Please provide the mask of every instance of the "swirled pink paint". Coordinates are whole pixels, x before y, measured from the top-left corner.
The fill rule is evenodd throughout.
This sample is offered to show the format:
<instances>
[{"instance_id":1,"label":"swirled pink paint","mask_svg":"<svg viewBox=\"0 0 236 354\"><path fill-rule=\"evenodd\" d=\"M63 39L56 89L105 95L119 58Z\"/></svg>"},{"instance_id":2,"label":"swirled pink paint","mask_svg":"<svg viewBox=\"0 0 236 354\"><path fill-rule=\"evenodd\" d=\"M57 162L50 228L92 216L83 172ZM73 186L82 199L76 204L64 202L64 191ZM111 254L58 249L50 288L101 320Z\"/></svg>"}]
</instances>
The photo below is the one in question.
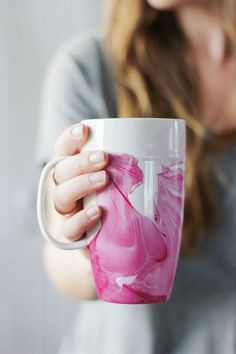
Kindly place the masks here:
<instances>
[{"instance_id":1,"label":"swirled pink paint","mask_svg":"<svg viewBox=\"0 0 236 354\"><path fill-rule=\"evenodd\" d=\"M172 288L179 254L183 216L183 191L184 181L183 170L178 167L179 162L175 161L163 167L161 172L156 175L157 181L157 190L154 197L154 214L152 219L149 218L137 211L127 197L144 181L144 174L135 157L129 154L111 154L107 169L110 179L108 186L97 193L96 197L98 205L102 207L101 227L88 247L98 298L107 302L132 304L139 303L149 303L165 301L169 298Z\"/></svg>"}]
</instances>

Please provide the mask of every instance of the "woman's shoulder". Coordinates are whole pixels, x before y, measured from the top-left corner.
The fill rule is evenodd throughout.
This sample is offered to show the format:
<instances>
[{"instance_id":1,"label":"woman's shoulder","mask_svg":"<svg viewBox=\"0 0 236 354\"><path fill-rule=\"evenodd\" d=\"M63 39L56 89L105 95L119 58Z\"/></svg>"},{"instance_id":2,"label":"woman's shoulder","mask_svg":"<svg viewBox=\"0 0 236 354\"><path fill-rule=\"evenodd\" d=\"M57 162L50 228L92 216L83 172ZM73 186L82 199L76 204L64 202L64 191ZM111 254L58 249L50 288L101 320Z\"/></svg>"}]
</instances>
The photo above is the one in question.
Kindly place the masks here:
<instances>
[{"instance_id":1,"label":"woman's shoulder","mask_svg":"<svg viewBox=\"0 0 236 354\"><path fill-rule=\"evenodd\" d=\"M105 41L105 37L102 33L87 32L85 33L79 33L75 35L60 46L52 58L49 64L48 77L51 78L53 83L57 83L57 87L61 85L63 90L77 92L79 96L84 95L89 96L94 98L94 104L99 106L103 116L112 116L116 115L116 93L114 75L113 70L106 46Z\"/></svg>"},{"instance_id":2,"label":"woman's shoulder","mask_svg":"<svg viewBox=\"0 0 236 354\"><path fill-rule=\"evenodd\" d=\"M107 53L104 36L101 33L87 32L85 33L79 33L63 43L56 51L49 62L45 77L45 94L51 97L56 97L57 103L62 100L67 105L73 101L77 106L86 108L86 112L90 108L86 115L93 116L116 116L116 97L115 82L112 67Z\"/></svg>"},{"instance_id":3,"label":"woman's shoulder","mask_svg":"<svg viewBox=\"0 0 236 354\"><path fill-rule=\"evenodd\" d=\"M84 58L83 53L89 55L94 55L96 56L102 54L100 53L103 49L103 46L104 38L102 34L98 32L96 33L92 31L88 31L90 32L82 32L76 33L73 37L69 38L66 42L65 41L59 49L63 54L63 52L73 56L75 59L81 57L81 54Z\"/></svg>"},{"instance_id":4,"label":"woman's shoulder","mask_svg":"<svg viewBox=\"0 0 236 354\"><path fill-rule=\"evenodd\" d=\"M83 74L95 79L97 76L102 74L105 75L111 70L108 57L105 49L104 38L103 34L92 32L88 32L84 33L78 33L63 43L57 50L50 61L55 65L73 67L78 70L83 72Z\"/></svg>"}]
</instances>

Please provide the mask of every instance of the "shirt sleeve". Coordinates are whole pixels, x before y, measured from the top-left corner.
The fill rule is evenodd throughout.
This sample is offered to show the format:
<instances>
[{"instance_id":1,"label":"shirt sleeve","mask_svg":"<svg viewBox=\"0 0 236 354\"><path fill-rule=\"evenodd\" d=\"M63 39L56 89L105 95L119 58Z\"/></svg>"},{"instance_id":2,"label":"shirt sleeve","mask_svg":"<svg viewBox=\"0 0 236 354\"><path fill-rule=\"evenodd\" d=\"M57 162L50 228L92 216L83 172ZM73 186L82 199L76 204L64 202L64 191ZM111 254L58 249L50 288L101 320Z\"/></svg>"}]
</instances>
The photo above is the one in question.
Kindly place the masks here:
<instances>
[{"instance_id":1,"label":"shirt sleeve","mask_svg":"<svg viewBox=\"0 0 236 354\"><path fill-rule=\"evenodd\" d=\"M52 154L55 141L65 128L73 124L77 123L83 119L98 118L102 115L101 99L99 93L99 78L98 72L99 66L96 57L96 47L92 41L83 38L75 43L63 47L58 50L50 62L43 82L40 113L37 132L35 158L36 162L41 168L46 163Z\"/></svg>"}]
</instances>

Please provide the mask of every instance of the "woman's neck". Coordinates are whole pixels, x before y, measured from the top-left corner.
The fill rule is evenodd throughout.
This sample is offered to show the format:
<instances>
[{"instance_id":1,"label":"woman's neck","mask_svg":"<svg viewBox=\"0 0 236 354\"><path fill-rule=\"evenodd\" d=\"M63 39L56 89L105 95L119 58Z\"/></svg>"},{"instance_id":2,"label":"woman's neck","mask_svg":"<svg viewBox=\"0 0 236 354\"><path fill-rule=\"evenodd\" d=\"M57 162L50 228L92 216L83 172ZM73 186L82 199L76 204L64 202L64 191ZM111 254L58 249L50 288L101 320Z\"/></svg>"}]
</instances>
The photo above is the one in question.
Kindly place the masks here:
<instances>
[{"instance_id":1,"label":"woman's neck","mask_svg":"<svg viewBox=\"0 0 236 354\"><path fill-rule=\"evenodd\" d=\"M222 62L224 57L225 47L225 38L223 30L217 18L209 13L202 5L187 4L177 10L177 17L180 25L182 29L189 41L194 54L197 58L199 57L209 61L218 63Z\"/></svg>"},{"instance_id":2,"label":"woman's neck","mask_svg":"<svg viewBox=\"0 0 236 354\"><path fill-rule=\"evenodd\" d=\"M187 53L189 61L198 69L202 101L202 121L205 127L217 134L227 130L236 129L235 115L236 79L236 58L232 57L225 60L225 49L226 41L223 29L219 20L202 7L191 4L183 6L177 10L177 17L180 25L190 44L190 51Z\"/></svg>"}]
</instances>

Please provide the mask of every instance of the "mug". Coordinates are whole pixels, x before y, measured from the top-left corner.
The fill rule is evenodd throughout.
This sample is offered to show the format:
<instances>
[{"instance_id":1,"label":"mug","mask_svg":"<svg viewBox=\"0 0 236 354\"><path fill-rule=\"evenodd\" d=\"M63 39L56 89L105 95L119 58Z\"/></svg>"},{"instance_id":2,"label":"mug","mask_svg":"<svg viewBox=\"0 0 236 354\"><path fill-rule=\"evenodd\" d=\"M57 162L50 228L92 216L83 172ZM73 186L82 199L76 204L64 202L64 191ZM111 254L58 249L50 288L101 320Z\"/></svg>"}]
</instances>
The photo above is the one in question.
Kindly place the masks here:
<instances>
[{"instance_id":1,"label":"mug","mask_svg":"<svg viewBox=\"0 0 236 354\"><path fill-rule=\"evenodd\" d=\"M57 242L47 229L45 206L45 198L46 182L49 173L58 162L69 157L61 157L50 162L44 167L39 182L37 204L38 221L43 236L56 247L67 250L72 250L87 247L92 268L98 299L108 302L127 304L156 303L168 300L172 291L181 245L184 204L184 188L186 144L186 132L185 121L181 119L153 118L107 118L103 119L88 119L80 121L89 127L90 131L89 137L80 151L85 151L101 149L109 153L109 162L105 169L109 175L108 185L100 191L89 195L83 198L84 208L96 204L102 207L102 214L100 219L92 229L86 233L84 238L75 242Z\"/></svg>"}]
</instances>

